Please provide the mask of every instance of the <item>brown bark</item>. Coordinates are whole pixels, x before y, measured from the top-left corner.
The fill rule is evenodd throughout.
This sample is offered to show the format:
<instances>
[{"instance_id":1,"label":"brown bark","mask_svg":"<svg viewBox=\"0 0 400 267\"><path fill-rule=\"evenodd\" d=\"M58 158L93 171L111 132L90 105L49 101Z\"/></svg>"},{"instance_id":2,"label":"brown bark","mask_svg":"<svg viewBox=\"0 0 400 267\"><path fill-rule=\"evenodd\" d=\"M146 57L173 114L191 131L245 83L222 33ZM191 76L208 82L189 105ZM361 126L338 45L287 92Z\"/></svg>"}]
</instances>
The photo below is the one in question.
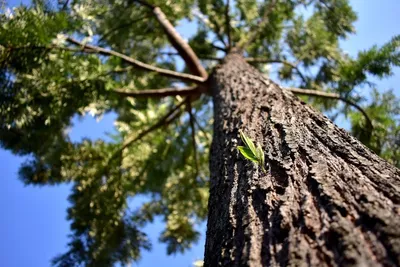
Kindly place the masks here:
<instances>
[{"instance_id":1,"label":"brown bark","mask_svg":"<svg viewBox=\"0 0 400 267\"><path fill-rule=\"evenodd\" d=\"M205 266L400 266L400 170L384 161L343 130L334 125L330 120L275 84L245 62L241 56L232 53L212 74L211 79L215 118L210 163L211 176L208 226L205 253ZM262 145L265 155L267 174L262 173L260 168L242 157L235 148L242 143L239 137L240 128L255 141Z\"/></svg>"}]
</instances>

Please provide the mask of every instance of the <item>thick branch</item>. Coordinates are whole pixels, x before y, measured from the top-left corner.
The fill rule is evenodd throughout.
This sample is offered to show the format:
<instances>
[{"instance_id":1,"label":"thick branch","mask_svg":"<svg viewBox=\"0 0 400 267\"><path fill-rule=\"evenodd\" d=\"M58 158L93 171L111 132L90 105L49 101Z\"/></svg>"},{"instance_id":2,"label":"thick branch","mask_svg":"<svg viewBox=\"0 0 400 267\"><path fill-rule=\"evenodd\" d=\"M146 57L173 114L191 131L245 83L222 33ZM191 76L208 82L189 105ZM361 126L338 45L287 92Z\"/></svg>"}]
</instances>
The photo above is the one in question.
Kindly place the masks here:
<instances>
[{"instance_id":1,"label":"thick branch","mask_svg":"<svg viewBox=\"0 0 400 267\"><path fill-rule=\"evenodd\" d=\"M199 91L197 86L192 86L194 87L176 88L168 88L158 89L142 90L136 91L117 89L113 91L117 93L118 94L127 97L145 97L158 98L170 96L175 96L179 95L182 96L186 96L195 94Z\"/></svg>"},{"instance_id":2,"label":"thick branch","mask_svg":"<svg viewBox=\"0 0 400 267\"><path fill-rule=\"evenodd\" d=\"M307 81L305 77L296 64L293 63L285 60L275 59L257 58L246 58L245 60L249 63L279 63L290 66L291 67L296 70L297 73L305 84L307 84Z\"/></svg>"},{"instance_id":3,"label":"thick branch","mask_svg":"<svg viewBox=\"0 0 400 267\"><path fill-rule=\"evenodd\" d=\"M329 93L310 89L292 88L285 88L285 89L290 91L295 94L311 96L314 96L327 98L340 100L352 106L358 110L362 113L366 120L368 130L372 130L373 128L372 122L367 113L357 104L350 100L343 97L338 94L334 93Z\"/></svg>"},{"instance_id":4,"label":"thick branch","mask_svg":"<svg viewBox=\"0 0 400 267\"><path fill-rule=\"evenodd\" d=\"M115 51L106 49L96 46L82 43L68 36L67 41L83 48L84 49L89 49L94 51L99 54L109 56L113 56L117 57L130 64L138 68L143 70L155 72L159 74L164 76L181 80L189 82L200 83L204 83L205 79L200 77L188 74L182 73L177 72L153 66L134 59L130 57Z\"/></svg>"},{"instance_id":5,"label":"thick branch","mask_svg":"<svg viewBox=\"0 0 400 267\"><path fill-rule=\"evenodd\" d=\"M249 33L249 37L246 39L241 40L241 41L237 46L238 50L243 50L253 42L264 28L264 26L268 23L270 14L274 9L275 5L277 4L278 0L271 0L269 4L265 8L265 10L262 19L258 22L256 26L251 29Z\"/></svg>"},{"instance_id":6,"label":"thick branch","mask_svg":"<svg viewBox=\"0 0 400 267\"><path fill-rule=\"evenodd\" d=\"M188 68L192 74L199 76L205 79L209 76L206 71L200 62L196 55L192 49L188 44L180 35L175 28L167 18L163 12L159 7L151 5L145 1L139 0L135 1L149 8L151 8L158 21L162 27L172 45L178 52L185 62Z\"/></svg>"}]
</instances>

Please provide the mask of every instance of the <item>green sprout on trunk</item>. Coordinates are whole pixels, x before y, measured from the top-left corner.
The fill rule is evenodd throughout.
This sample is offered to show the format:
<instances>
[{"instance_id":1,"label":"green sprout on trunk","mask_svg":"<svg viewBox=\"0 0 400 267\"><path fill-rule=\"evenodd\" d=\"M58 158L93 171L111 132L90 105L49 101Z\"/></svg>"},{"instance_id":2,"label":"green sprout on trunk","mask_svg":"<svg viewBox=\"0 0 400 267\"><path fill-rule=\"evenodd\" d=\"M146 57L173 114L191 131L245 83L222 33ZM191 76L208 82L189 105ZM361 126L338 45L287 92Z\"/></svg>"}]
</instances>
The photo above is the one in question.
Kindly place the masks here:
<instances>
[{"instance_id":1,"label":"green sprout on trunk","mask_svg":"<svg viewBox=\"0 0 400 267\"><path fill-rule=\"evenodd\" d=\"M265 158L264 153L259 143L257 143L257 147L255 146L253 142L243 131L239 130L240 136L245 145L246 146L238 146L237 148L242 155L247 159L259 165L264 173L267 173L264 166L265 164Z\"/></svg>"}]
</instances>

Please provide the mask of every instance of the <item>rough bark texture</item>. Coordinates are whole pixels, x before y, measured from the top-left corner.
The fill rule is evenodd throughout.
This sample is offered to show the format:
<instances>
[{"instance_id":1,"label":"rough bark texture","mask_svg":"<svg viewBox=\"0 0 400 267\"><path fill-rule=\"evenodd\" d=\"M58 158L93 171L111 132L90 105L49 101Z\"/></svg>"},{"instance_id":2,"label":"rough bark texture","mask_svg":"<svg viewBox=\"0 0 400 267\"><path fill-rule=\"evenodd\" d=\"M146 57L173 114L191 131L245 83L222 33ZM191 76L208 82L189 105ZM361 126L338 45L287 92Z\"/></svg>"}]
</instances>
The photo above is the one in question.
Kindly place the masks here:
<instances>
[{"instance_id":1,"label":"rough bark texture","mask_svg":"<svg viewBox=\"0 0 400 267\"><path fill-rule=\"evenodd\" d=\"M211 78L214 102L215 122L210 164L211 180L208 226L205 253L205 266L400 266L400 171L374 154L344 130L337 127L330 120L272 82L246 63L241 56L233 54L227 56L225 62L215 70ZM242 143L239 137L239 128L261 145L265 153L267 174L262 173L261 169L243 158L235 148Z\"/></svg>"}]
</instances>

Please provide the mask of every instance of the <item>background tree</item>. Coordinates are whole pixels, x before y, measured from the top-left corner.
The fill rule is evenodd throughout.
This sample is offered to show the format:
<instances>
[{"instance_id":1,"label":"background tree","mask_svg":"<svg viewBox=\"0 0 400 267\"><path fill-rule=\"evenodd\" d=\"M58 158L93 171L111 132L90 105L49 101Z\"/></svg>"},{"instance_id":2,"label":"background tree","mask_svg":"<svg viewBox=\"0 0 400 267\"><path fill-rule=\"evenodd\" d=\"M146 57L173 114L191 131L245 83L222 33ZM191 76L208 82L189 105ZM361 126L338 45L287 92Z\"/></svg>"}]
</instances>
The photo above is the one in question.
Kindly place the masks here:
<instances>
[{"instance_id":1,"label":"background tree","mask_svg":"<svg viewBox=\"0 0 400 267\"><path fill-rule=\"evenodd\" d=\"M141 248L150 248L145 236L138 228L158 215L165 217L166 227L161 239L168 244L168 253L182 251L199 237L193 228L194 222L204 220L207 214L208 184L209 180L208 165L210 130L213 120L209 93L210 83L206 78L212 67L233 47L243 48L248 61L265 73L264 63L277 64L280 80L293 92L307 96L305 100L325 111L343 112L351 118L353 135L395 165L399 165L398 118L399 110L398 103L392 93L379 94L375 89L370 101L361 108L362 98L353 90L360 86L374 87L368 80L369 75L383 77L391 75L391 67L399 64L398 46L400 41L396 37L385 45L362 52L355 58L347 57L339 47L337 41L353 31L351 24L357 18L346 1L267 1L260 3L253 1L177 1L173 3L133 1L75 1L58 7L38 1L30 8L18 8L11 14L2 14L1 49L1 140L4 147L20 155L31 154L33 159L21 167L20 176L28 184L52 184L73 181L75 186L71 196L72 206L68 212L73 232L67 253L55 259L55 264L68 266L81 263L97 266L129 261L138 258ZM65 132L74 114L89 112L100 115L111 110L118 114L117 124L119 132L111 142L85 140L80 143L72 143ZM172 26L184 18L198 21L197 29L187 47ZM126 198L140 194L148 194L152 199L139 210L132 212L127 209ZM184 59L188 75L177 71L180 67L178 56ZM309 16L302 16L300 10L303 6L313 10ZM231 150L234 160L238 158L237 152Z\"/></svg>"}]
</instances>

